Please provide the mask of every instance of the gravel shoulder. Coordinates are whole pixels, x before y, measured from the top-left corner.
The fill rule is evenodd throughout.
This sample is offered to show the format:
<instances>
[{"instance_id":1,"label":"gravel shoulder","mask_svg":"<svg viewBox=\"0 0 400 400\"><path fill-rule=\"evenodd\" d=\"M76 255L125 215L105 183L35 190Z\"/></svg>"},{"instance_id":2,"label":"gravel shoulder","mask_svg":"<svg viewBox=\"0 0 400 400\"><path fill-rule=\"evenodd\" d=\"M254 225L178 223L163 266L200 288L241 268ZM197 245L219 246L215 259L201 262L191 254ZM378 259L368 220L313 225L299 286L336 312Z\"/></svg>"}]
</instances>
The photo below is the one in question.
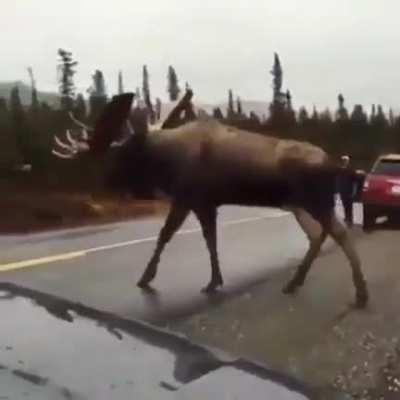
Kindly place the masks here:
<instances>
[{"instance_id":1,"label":"gravel shoulder","mask_svg":"<svg viewBox=\"0 0 400 400\"><path fill-rule=\"evenodd\" d=\"M354 291L351 280L351 273L343 254L338 248L324 252L315 263L304 286L295 296L287 297L281 293L281 288L294 271L289 270L277 273L270 280L251 289L239 297L229 300L184 320L173 322L170 327L185 334L195 341L220 348L239 355L263 362L272 368L289 374L312 386L320 399L346 398L363 399L400 399L400 325L399 308L400 288L400 258L399 233L394 230L382 230L369 234L364 234L356 227L354 235L363 263L363 270L368 282L371 300L366 310L358 310L353 307ZM337 392L348 393L346 397L337 397Z\"/></svg>"}]
</instances>

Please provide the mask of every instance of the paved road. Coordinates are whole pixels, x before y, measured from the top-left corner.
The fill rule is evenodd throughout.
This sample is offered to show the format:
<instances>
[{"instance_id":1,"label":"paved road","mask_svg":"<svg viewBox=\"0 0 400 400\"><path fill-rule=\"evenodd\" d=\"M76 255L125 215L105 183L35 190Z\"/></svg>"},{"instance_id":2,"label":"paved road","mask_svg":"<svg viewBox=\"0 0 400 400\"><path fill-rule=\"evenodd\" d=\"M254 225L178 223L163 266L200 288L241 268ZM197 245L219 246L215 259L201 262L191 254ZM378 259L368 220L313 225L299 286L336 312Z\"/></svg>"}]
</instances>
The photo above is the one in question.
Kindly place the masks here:
<instances>
[{"instance_id":1,"label":"paved road","mask_svg":"<svg viewBox=\"0 0 400 400\"><path fill-rule=\"evenodd\" d=\"M253 284L267 279L271 272L294 265L302 257L307 245L305 237L290 214L271 209L226 207L221 209L219 221L219 251L222 270L225 280L225 286L220 296L210 298L200 293L200 288L207 283L210 277L209 257L197 221L192 217L185 223L179 235L175 236L163 254L158 275L154 284L158 294L147 295L135 286L154 248L157 234L163 222L159 217L123 223L22 236L0 237L0 281L12 282L106 311L154 322L162 322L170 317L190 313L199 308L246 289Z\"/></svg>"},{"instance_id":2,"label":"paved road","mask_svg":"<svg viewBox=\"0 0 400 400\"><path fill-rule=\"evenodd\" d=\"M276 370L295 377L318 391L323 399L338 399L332 391L337 389L353 395L345 398L398 400L400 396L400 328L399 307L400 285L400 253L398 224L386 224L370 234L363 234L359 228L355 228L356 242L362 262L363 273L368 283L370 301L365 310L353 308L354 292L350 269L342 253L335 247L318 258L310 272L303 288L294 296L282 296L280 289L286 280L288 272L282 270L267 281L228 301L171 324L169 328L183 333L193 341L226 350L249 359L256 359Z\"/></svg>"},{"instance_id":3,"label":"paved road","mask_svg":"<svg viewBox=\"0 0 400 400\"><path fill-rule=\"evenodd\" d=\"M174 357L163 341L152 341L152 333L137 338L139 323L131 320L137 318L168 325L198 339L199 329L201 342L209 342L203 335L203 311L220 317L219 300L246 298L264 282L267 286L274 283L275 291L268 287L266 293L276 293L275 301L284 306L290 299L280 293L281 280L292 274L287 268L296 265L308 246L305 237L290 214L270 209L226 207L222 209L219 222L219 246L221 263L226 285L220 295L208 297L198 291L208 281L210 273L208 254L197 222L191 217L165 251L155 285L158 290L156 295L143 294L135 285L153 250L157 234L163 222L159 217L131 222L22 236L0 237L0 308L6 323L0 333L0 379L10 398L18 398L28 393L33 398L85 398L84 394L99 392L106 398L126 398L126 393L146 393L151 398L165 397L165 391L175 390L173 398L194 398L193 392L213 399L227 381L232 393L247 398L249 389L255 399L257 389L263 399L266 393L274 393L273 398L306 398L301 394L304 387L290 377L292 371L277 367L283 374L262 369L258 378L254 374L258 367L246 361L218 361L219 368L213 373L214 363L205 371L202 357L209 352L200 348L194 357L187 352L193 345L180 339L167 338L165 343L180 342L184 359L201 367L203 375L181 382L176 372L183 371L178 352ZM144 359L151 370L158 371L147 380L137 371L137 361L141 366ZM251 316L256 309L258 317L264 313L265 299L244 311ZM188 317L186 327L171 323L172 317ZM225 347L233 354L237 353L236 344L230 349L230 337L227 333ZM280 321L285 312L276 307L276 321ZM331 254L331 243L326 243L325 254ZM229 330L235 323L230 322L220 324ZM192 331L191 320L201 318ZM25 340L27 321L29 326L29 341ZM105 363L104 352L112 356ZM207 330L214 338L214 332L208 325ZM119 320L114 314L129 318ZM133 388L132 371L136 371ZM221 302L226 308L232 302ZM165 352L171 362L165 363ZM228 310L224 315L229 319L231 314ZM258 332L252 323L251 332ZM59 337L69 338L60 342Z\"/></svg>"}]
</instances>

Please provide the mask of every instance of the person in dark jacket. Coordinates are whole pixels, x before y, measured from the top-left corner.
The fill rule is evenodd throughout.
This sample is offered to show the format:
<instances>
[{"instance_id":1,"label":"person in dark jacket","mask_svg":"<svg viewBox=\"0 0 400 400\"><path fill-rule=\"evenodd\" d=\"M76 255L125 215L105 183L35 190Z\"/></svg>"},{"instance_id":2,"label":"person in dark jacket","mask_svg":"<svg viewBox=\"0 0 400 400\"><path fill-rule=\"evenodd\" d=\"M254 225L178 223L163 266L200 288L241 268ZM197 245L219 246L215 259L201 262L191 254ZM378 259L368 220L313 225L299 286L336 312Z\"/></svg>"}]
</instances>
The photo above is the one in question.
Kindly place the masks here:
<instances>
[{"instance_id":1,"label":"person in dark jacket","mask_svg":"<svg viewBox=\"0 0 400 400\"><path fill-rule=\"evenodd\" d=\"M346 155L341 157L342 163L343 172L338 178L338 190L344 210L346 224L350 227L354 226L353 225L353 204L357 190L357 181L355 175L350 167L350 157Z\"/></svg>"}]
</instances>

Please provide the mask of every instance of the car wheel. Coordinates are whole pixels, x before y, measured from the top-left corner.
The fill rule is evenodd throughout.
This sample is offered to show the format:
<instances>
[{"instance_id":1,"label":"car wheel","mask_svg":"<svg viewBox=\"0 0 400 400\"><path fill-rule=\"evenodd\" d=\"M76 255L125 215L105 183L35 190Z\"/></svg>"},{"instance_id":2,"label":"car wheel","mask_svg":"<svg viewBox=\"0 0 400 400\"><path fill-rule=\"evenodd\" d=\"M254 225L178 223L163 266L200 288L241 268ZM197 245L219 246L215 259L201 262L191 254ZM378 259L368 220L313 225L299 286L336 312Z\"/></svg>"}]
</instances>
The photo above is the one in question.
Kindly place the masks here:
<instances>
[{"instance_id":1,"label":"car wheel","mask_svg":"<svg viewBox=\"0 0 400 400\"><path fill-rule=\"evenodd\" d=\"M376 219L376 216L371 209L371 208L365 205L364 204L363 211L363 227L364 231L366 231L370 230L374 227Z\"/></svg>"}]
</instances>

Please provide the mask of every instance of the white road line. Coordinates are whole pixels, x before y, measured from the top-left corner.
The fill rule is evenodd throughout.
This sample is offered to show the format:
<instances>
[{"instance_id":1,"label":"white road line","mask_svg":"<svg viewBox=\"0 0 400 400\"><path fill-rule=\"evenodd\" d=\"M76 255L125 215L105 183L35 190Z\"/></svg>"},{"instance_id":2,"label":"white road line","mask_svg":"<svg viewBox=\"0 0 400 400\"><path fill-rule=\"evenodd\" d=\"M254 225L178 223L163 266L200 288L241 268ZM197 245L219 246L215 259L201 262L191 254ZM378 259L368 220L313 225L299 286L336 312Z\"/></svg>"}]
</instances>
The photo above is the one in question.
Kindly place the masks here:
<instances>
[{"instance_id":1,"label":"white road line","mask_svg":"<svg viewBox=\"0 0 400 400\"><path fill-rule=\"evenodd\" d=\"M157 240L158 236L153 236L149 237L127 241L106 245L84 249L50 256L8 263L4 264L0 264L0 272L15 270L40 265L73 259L86 256L92 253L123 247L135 245L148 242L153 242ZM288 213L276 213L278 214L267 215L256 217L245 218L236 220L228 221L221 223L220 226L228 226L257 221L265 219L278 218L286 215ZM180 230L175 234L182 235L196 233L201 231L200 227L191 229Z\"/></svg>"}]
</instances>

